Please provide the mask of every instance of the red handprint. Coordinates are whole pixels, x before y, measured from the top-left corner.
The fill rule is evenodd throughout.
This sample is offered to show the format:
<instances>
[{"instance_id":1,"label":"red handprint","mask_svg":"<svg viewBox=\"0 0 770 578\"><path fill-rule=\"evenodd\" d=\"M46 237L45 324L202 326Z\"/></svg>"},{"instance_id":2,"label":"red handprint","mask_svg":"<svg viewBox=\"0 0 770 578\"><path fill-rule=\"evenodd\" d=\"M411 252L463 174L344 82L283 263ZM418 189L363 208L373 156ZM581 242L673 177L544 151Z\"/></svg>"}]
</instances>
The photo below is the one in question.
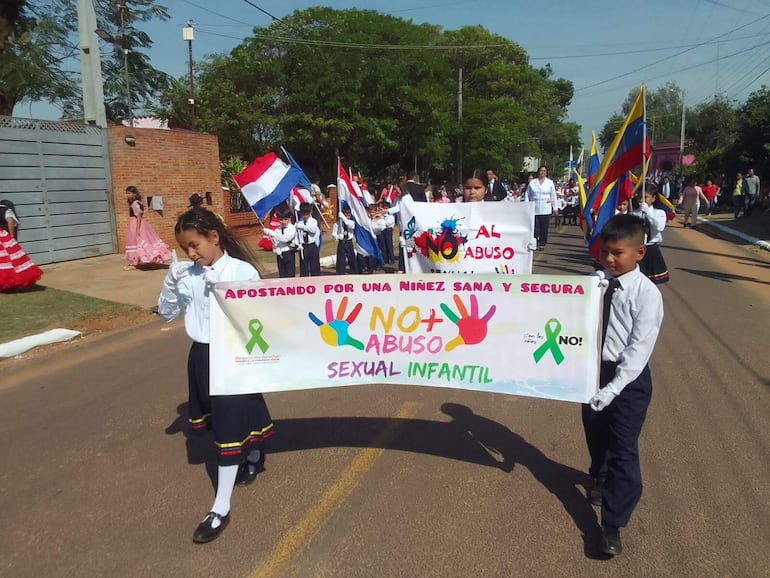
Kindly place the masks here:
<instances>
[{"instance_id":1,"label":"red handprint","mask_svg":"<svg viewBox=\"0 0 770 578\"><path fill-rule=\"evenodd\" d=\"M447 317L458 326L459 334L445 345L445 351L448 352L460 345L474 345L483 341L487 334L487 323L494 314L496 310L496 306L492 305L485 315L479 319L478 305L478 301L475 295L470 296L471 313L469 314L464 304L458 295L454 295L453 299L461 316L459 317L451 310L448 305L442 303L440 307Z\"/></svg>"}]
</instances>

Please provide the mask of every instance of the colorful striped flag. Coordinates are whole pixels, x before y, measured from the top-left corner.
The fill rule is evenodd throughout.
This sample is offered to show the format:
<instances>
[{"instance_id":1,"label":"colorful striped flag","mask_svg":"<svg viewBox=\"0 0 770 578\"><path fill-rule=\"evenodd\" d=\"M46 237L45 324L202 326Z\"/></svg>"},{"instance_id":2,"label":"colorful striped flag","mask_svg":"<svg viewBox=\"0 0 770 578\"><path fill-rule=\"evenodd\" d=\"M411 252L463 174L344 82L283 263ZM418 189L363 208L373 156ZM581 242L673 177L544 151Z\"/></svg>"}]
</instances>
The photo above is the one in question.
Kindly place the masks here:
<instances>
[{"instance_id":1,"label":"colorful striped flag","mask_svg":"<svg viewBox=\"0 0 770 578\"><path fill-rule=\"evenodd\" d=\"M234 180L240 188L241 192L259 219L263 218L271 209L279 204L288 200L293 188L300 182L302 174L300 170L283 162L275 153L271 152L256 159L237 175L233 175Z\"/></svg>"},{"instance_id":2,"label":"colorful striped flag","mask_svg":"<svg viewBox=\"0 0 770 578\"><path fill-rule=\"evenodd\" d=\"M340 207L345 203L350 207L352 216L356 224L354 234L358 247L379 263L383 262L376 236L372 230L371 221L366 212L366 204L361 194L356 189L352 180L343 167L341 161L338 160L338 177L337 194Z\"/></svg>"}]
</instances>

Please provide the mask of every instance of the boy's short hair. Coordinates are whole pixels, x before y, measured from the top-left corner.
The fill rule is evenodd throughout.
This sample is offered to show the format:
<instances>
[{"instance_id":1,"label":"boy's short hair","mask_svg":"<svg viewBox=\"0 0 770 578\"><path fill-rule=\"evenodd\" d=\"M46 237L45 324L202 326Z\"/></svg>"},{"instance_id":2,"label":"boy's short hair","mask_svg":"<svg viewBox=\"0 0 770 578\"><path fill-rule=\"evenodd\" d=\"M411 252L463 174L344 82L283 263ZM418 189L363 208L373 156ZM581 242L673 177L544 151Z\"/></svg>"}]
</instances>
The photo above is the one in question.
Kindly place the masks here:
<instances>
[{"instance_id":1,"label":"boy's short hair","mask_svg":"<svg viewBox=\"0 0 770 578\"><path fill-rule=\"evenodd\" d=\"M307 214L312 212L312 205L309 203L305 202L300 204L299 210L300 214Z\"/></svg>"},{"instance_id":2,"label":"boy's short hair","mask_svg":"<svg viewBox=\"0 0 770 578\"><path fill-rule=\"evenodd\" d=\"M645 225L643 219L634 215L624 214L618 214L607 221L600 233L600 242L625 241L630 241L639 245L643 245L645 238Z\"/></svg>"},{"instance_id":3,"label":"boy's short hair","mask_svg":"<svg viewBox=\"0 0 770 578\"><path fill-rule=\"evenodd\" d=\"M278 219L282 219L291 218L292 213L290 208L284 205L276 208L274 214Z\"/></svg>"}]
</instances>

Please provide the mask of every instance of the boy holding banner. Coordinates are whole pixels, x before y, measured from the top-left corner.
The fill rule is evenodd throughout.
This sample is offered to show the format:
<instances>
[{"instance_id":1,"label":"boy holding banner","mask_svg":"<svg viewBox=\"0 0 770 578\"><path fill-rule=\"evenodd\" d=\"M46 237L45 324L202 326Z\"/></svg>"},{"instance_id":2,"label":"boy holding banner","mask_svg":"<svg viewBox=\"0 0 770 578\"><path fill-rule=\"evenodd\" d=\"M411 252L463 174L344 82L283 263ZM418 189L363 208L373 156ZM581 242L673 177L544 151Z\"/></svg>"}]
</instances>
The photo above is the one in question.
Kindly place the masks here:
<instances>
[{"instance_id":1,"label":"boy holding banner","mask_svg":"<svg viewBox=\"0 0 770 578\"><path fill-rule=\"evenodd\" d=\"M591 461L589 472L595 482L587 498L596 505L601 504L602 537L599 547L604 554L613 556L621 553L620 528L625 527L642 494L642 482L638 449L638 441L651 398L652 384L648 361L653 351L663 318L662 296L654 283L643 274L638 265L645 255L645 226L641 219L633 215L617 214L606 223L600 234L601 248L600 260L610 284L604 296L603 343L601 356L600 389L583 408L583 423Z\"/></svg>"}]
</instances>

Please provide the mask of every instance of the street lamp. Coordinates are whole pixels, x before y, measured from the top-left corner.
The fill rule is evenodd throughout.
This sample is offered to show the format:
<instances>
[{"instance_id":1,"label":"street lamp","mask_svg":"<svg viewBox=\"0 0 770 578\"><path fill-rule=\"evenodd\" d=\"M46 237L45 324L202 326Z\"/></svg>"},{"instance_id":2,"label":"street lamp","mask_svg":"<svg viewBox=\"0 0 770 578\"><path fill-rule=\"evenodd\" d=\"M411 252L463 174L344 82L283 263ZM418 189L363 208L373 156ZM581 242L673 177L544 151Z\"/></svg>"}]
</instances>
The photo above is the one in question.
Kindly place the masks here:
<instances>
[{"instance_id":1,"label":"street lamp","mask_svg":"<svg viewBox=\"0 0 770 578\"><path fill-rule=\"evenodd\" d=\"M125 6L121 4L119 7L120 11L120 21L122 42L118 42L108 31L101 29L96 29L95 33L105 41L114 45L122 50L124 59L125 87L126 92L125 97L125 104L128 112L129 126L134 127L134 121L131 98L129 69L128 64L128 54L130 51L128 47L128 40L125 34L124 25L124 12Z\"/></svg>"}]
</instances>

